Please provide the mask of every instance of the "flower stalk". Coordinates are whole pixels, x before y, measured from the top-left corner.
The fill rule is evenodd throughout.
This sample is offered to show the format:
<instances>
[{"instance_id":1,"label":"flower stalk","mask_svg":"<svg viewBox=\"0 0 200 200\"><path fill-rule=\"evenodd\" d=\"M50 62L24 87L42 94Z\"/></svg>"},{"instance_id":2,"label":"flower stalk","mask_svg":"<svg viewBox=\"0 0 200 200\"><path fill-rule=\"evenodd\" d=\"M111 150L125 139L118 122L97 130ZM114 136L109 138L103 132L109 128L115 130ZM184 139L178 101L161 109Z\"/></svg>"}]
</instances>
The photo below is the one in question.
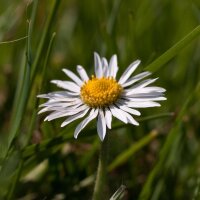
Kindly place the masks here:
<instances>
[{"instance_id":1,"label":"flower stalk","mask_svg":"<svg viewBox=\"0 0 200 200\"><path fill-rule=\"evenodd\" d=\"M107 164L108 146L108 138L109 134L107 134L102 142L100 149L99 160L97 172L95 184L93 195L93 200L99 200L103 199L104 189L106 178L107 168Z\"/></svg>"}]
</instances>

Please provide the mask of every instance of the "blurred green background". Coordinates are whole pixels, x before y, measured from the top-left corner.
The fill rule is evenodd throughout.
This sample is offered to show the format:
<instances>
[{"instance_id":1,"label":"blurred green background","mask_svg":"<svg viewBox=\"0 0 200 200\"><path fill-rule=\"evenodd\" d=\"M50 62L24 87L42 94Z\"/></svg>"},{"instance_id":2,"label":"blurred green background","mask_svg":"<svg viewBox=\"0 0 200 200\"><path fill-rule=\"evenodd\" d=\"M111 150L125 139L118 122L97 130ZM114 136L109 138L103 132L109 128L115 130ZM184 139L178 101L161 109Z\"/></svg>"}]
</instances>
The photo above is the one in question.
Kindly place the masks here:
<instances>
[{"instance_id":1,"label":"blurred green background","mask_svg":"<svg viewBox=\"0 0 200 200\"><path fill-rule=\"evenodd\" d=\"M29 90L28 97L24 99L26 104L17 132L5 160L1 158L1 163L4 167L0 170L0 197L11 199L91 199L94 184L90 176L96 172L98 160L98 153L100 141L96 133L95 122L89 125L76 141L73 137L73 131L78 121L64 128L60 128L60 124L64 119L48 122L43 122L45 115L35 116L39 103L36 99L37 93L46 93L59 90L49 82L53 79L67 79L61 69L65 67L75 71L76 65L80 64L86 68L89 74L93 74L94 63L93 58L94 50L109 59L113 54L117 54L120 69L118 75L120 75L131 62L137 59L143 61L138 70L141 71L200 24L200 0L112 0L108 1L76 0L61 0L52 21L51 28L48 30L40 58L38 62L35 77ZM167 101L161 103L163 107L141 110L142 116L136 119L140 121L140 127L126 126L118 122L114 122L114 129L110 131L110 140L108 158L110 164L119 155L155 131L157 134L136 151L128 156L124 162L109 171L104 191L107 199L123 184L127 187L123 199L142 199L140 195L149 176L161 157L166 166L161 165L153 180L149 196L143 199L179 200L187 199L198 199L198 192L200 181L200 114L199 92L195 93L194 97L187 106L182 117L175 121L186 100L195 89L200 79L200 38L198 37L183 49L172 59L154 73L152 77L159 77L156 85L166 88ZM50 0L39 1L35 12L36 16L34 24L30 19L33 8L33 2L25 0L6 1L0 0L0 41L11 41L27 35L28 23L33 23L33 28L29 50L31 63L36 58L41 37L45 30L45 25L54 1ZM27 39L9 43L0 43L0 132L2 138L7 137L12 126L13 105L16 91L21 78ZM176 135L168 144L169 153L164 156L159 154L173 128ZM53 32L56 32L45 73L43 73L48 46ZM4 144L3 139L0 144L0 151L4 151Z\"/></svg>"}]
</instances>

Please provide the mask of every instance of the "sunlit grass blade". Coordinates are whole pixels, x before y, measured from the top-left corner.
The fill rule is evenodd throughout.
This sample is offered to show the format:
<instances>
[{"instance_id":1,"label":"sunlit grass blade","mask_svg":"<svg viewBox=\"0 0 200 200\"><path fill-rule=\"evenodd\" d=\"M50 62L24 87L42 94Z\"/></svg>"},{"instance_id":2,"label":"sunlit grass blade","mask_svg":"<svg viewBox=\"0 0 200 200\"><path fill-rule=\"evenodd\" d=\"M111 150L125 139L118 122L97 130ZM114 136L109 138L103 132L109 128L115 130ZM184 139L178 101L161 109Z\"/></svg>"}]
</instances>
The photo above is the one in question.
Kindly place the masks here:
<instances>
[{"instance_id":1,"label":"sunlit grass blade","mask_svg":"<svg viewBox=\"0 0 200 200\"><path fill-rule=\"evenodd\" d=\"M169 49L163 54L149 65L146 68L145 66L145 70L151 71L152 72L156 72L158 70L165 64L169 61L181 51L187 45L191 43L191 41L198 37L200 34L200 25L194 29L187 35L173 46Z\"/></svg>"},{"instance_id":2,"label":"sunlit grass blade","mask_svg":"<svg viewBox=\"0 0 200 200\"><path fill-rule=\"evenodd\" d=\"M30 80L30 63L28 62L30 54L30 48L29 50L30 45L29 42L30 28L31 26L29 22L28 33L28 35L26 47L26 59L24 67L22 71L20 72L22 73L19 77L19 78L22 77L22 81L19 81L18 88L17 86L17 91L14 103L13 114L12 118L11 119L11 126L10 131L8 137L8 148L19 130L20 125L23 115L24 111L27 101L29 88Z\"/></svg>"},{"instance_id":3,"label":"sunlit grass blade","mask_svg":"<svg viewBox=\"0 0 200 200\"><path fill-rule=\"evenodd\" d=\"M28 36L26 36L12 40L6 41L2 41L1 40L0 45L5 44L13 43L23 40L27 39Z\"/></svg>"},{"instance_id":4,"label":"sunlit grass blade","mask_svg":"<svg viewBox=\"0 0 200 200\"><path fill-rule=\"evenodd\" d=\"M112 163L108 166L108 170L111 171L115 168L123 164L124 163L132 157L135 153L146 145L150 143L154 138L158 136L158 132L154 130L153 131L149 133L149 134L138 141L131 146L126 150L124 151L114 159Z\"/></svg>"},{"instance_id":5,"label":"sunlit grass blade","mask_svg":"<svg viewBox=\"0 0 200 200\"><path fill-rule=\"evenodd\" d=\"M113 195L110 199L111 200L122 200L125 194L126 186L122 185L119 187L119 188Z\"/></svg>"}]
</instances>

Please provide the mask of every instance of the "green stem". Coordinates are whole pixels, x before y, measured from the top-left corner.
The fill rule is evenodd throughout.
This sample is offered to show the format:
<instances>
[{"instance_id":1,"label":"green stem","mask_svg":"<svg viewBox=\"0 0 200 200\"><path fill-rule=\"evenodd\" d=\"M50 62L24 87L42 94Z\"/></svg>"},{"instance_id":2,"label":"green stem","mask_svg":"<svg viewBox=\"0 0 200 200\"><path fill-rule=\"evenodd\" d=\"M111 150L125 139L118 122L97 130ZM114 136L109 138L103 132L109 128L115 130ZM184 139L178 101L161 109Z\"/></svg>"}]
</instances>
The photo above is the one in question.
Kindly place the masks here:
<instances>
[{"instance_id":1,"label":"green stem","mask_svg":"<svg viewBox=\"0 0 200 200\"><path fill-rule=\"evenodd\" d=\"M104 189L105 181L106 177L107 159L108 141L108 134L107 134L103 142L102 142L99 156L99 160L97 172L95 184L93 196L92 200L99 200L103 199Z\"/></svg>"}]
</instances>

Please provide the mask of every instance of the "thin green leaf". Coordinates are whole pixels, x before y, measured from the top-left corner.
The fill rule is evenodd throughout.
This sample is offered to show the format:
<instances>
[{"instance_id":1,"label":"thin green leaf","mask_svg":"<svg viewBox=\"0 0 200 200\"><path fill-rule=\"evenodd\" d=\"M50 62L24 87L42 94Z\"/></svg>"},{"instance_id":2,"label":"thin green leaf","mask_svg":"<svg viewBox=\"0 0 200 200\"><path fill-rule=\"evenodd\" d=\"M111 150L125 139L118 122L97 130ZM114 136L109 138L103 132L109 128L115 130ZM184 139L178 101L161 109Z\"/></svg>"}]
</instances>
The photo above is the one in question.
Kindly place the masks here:
<instances>
[{"instance_id":1,"label":"thin green leaf","mask_svg":"<svg viewBox=\"0 0 200 200\"><path fill-rule=\"evenodd\" d=\"M187 45L191 43L191 41L198 37L200 33L200 25L194 29L187 35L173 46L169 49L163 54L149 65L146 68L145 66L145 70L152 71L150 72L155 72L157 71L165 64L175 56Z\"/></svg>"},{"instance_id":2,"label":"thin green leaf","mask_svg":"<svg viewBox=\"0 0 200 200\"><path fill-rule=\"evenodd\" d=\"M158 136L158 132L154 130L155 131L153 131L149 134L138 141L131 146L126 150L124 151L119 155L114 160L108 167L108 170L111 171L115 168L121 165L129 160L135 153L146 145L150 143L154 138Z\"/></svg>"},{"instance_id":3,"label":"thin green leaf","mask_svg":"<svg viewBox=\"0 0 200 200\"><path fill-rule=\"evenodd\" d=\"M55 18L56 13L58 9L59 3L60 5L60 0L54 0L53 2L52 9L53 10L51 10L46 23L43 33L41 37L37 51L36 56L33 63L31 71L31 81L33 82L39 65L38 65L43 54L42 53L45 46L46 40L47 42L48 35L51 29L53 22Z\"/></svg>"}]
</instances>

